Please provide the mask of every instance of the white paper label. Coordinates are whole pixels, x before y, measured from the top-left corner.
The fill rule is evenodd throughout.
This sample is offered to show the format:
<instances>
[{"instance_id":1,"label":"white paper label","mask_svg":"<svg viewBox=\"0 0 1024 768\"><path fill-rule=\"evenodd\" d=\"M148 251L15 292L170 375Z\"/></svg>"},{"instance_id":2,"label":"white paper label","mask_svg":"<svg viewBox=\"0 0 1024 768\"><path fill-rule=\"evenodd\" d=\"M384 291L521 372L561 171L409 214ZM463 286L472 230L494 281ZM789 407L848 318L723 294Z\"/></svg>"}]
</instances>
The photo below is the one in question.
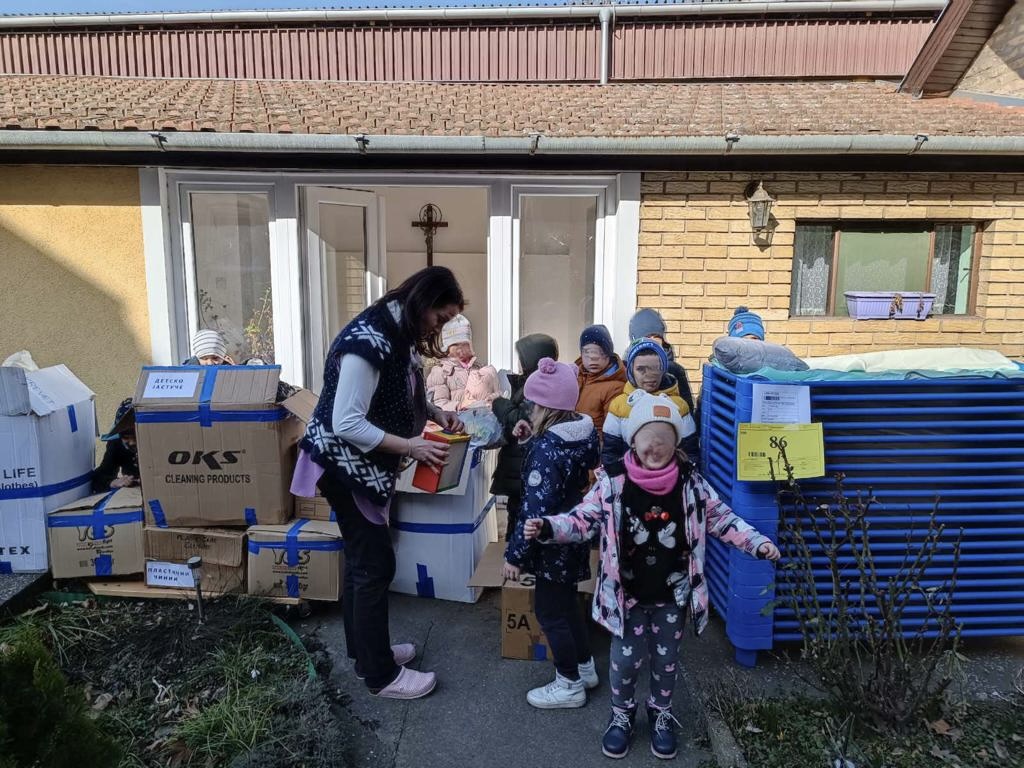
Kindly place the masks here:
<instances>
[{"instance_id":1,"label":"white paper label","mask_svg":"<svg viewBox=\"0 0 1024 768\"><path fill-rule=\"evenodd\" d=\"M806 386L754 383L752 389L753 400L751 422L770 424L810 424L810 388Z\"/></svg>"},{"instance_id":2,"label":"white paper label","mask_svg":"<svg viewBox=\"0 0 1024 768\"><path fill-rule=\"evenodd\" d=\"M149 373L143 395L144 398L181 398L190 399L194 397L197 389L200 373L199 371L162 371Z\"/></svg>"},{"instance_id":3,"label":"white paper label","mask_svg":"<svg viewBox=\"0 0 1024 768\"><path fill-rule=\"evenodd\" d=\"M181 588L194 589L195 583L191 571L187 565L166 562L148 561L146 565L146 585L154 587Z\"/></svg>"}]
</instances>

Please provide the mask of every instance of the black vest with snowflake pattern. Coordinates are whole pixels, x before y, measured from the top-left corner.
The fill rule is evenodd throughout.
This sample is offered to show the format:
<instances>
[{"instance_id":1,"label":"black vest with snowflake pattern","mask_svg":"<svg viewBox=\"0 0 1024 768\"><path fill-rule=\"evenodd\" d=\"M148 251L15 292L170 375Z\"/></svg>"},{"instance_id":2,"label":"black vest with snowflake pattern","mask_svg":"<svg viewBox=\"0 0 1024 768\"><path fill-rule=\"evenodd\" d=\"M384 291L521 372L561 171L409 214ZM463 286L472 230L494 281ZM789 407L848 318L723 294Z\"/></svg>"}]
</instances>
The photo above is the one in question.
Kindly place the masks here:
<instances>
[{"instance_id":1,"label":"black vest with snowflake pattern","mask_svg":"<svg viewBox=\"0 0 1024 768\"><path fill-rule=\"evenodd\" d=\"M399 456L375 451L364 453L333 433L332 422L335 395L338 387L340 359L343 355L354 354L364 358L379 371L380 377L367 414L367 420L387 433L410 439L422 433L425 422L426 405L422 369L413 365L411 345L401 338L400 329L390 309L385 304L376 304L366 309L346 326L333 342L325 363L324 383L320 398L301 444L313 460L329 474L351 490L380 505L385 504L393 493L401 460ZM415 382L410 393L410 376Z\"/></svg>"}]
</instances>

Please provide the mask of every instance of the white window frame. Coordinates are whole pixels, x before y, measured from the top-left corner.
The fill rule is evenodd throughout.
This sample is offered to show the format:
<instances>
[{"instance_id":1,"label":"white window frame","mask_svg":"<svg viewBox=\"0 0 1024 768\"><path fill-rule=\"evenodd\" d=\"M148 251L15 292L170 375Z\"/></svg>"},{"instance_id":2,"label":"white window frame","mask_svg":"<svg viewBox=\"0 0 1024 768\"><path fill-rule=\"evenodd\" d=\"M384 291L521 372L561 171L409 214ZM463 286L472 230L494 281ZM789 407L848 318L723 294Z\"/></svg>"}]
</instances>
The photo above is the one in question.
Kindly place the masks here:
<instances>
[{"instance_id":1,"label":"white window frame","mask_svg":"<svg viewBox=\"0 0 1024 768\"><path fill-rule=\"evenodd\" d=\"M273 283L275 347L284 380L297 384L306 384L303 299L304 282L301 262L300 201L304 186L361 188L392 187L479 187L488 190L490 221L487 247L489 340L488 361L500 368L515 369L514 341L518 332L518 298L514 274L518 260L516 222L519 213L513 209L524 190L536 190L542 194L593 194L596 189L601 196L594 293L594 321L608 326L619 349L628 344L628 322L636 307L637 257L639 234L640 173L579 175L555 174L312 172L187 171L161 168L140 169L143 232L154 363L174 365L187 357L193 299L189 297L186 271L191 249L182 215L184 195L192 191L267 191L271 197L270 224L271 266Z\"/></svg>"}]
</instances>

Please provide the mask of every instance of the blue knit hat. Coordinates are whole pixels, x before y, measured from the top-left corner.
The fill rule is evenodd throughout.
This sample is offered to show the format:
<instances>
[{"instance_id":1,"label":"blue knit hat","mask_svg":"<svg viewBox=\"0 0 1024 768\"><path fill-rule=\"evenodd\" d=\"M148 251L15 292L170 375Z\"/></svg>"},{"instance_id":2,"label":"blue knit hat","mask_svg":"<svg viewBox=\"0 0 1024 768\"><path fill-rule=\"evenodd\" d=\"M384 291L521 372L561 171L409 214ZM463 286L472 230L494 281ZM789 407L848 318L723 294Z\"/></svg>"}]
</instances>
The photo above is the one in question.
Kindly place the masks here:
<instances>
[{"instance_id":1,"label":"blue knit hat","mask_svg":"<svg viewBox=\"0 0 1024 768\"><path fill-rule=\"evenodd\" d=\"M122 401L117 410L110 430L99 438L105 442L111 442L120 439L123 433L134 429L134 407L132 398L127 398Z\"/></svg>"},{"instance_id":2,"label":"blue knit hat","mask_svg":"<svg viewBox=\"0 0 1024 768\"><path fill-rule=\"evenodd\" d=\"M640 339L631 344L626 353L625 362L627 377L630 384L637 386L633 371L633 364L636 358L643 355L656 355L659 359L662 367L663 375L667 370L669 361L667 354L661 345L654 341L649 339Z\"/></svg>"},{"instance_id":3,"label":"blue knit hat","mask_svg":"<svg viewBox=\"0 0 1024 768\"><path fill-rule=\"evenodd\" d=\"M728 336L740 338L749 335L753 335L764 342L765 338L765 328L761 317L744 306L741 306L736 309L728 327Z\"/></svg>"},{"instance_id":4,"label":"blue knit hat","mask_svg":"<svg viewBox=\"0 0 1024 768\"><path fill-rule=\"evenodd\" d=\"M665 321L656 309L645 308L637 311L631 319L629 325L629 332L631 341L657 336L664 339L667 331Z\"/></svg>"},{"instance_id":5,"label":"blue knit hat","mask_svg":"<svg viewBox=\"0 0 1024 768\"><path fill-rule=\"evenodd\" d=\"M614 357L614 344L610 333L606 326L597 324L587 327L582 333L580 339L580 349L590 344L598 345L609 357Z\"/></svg>"}]
</instances>

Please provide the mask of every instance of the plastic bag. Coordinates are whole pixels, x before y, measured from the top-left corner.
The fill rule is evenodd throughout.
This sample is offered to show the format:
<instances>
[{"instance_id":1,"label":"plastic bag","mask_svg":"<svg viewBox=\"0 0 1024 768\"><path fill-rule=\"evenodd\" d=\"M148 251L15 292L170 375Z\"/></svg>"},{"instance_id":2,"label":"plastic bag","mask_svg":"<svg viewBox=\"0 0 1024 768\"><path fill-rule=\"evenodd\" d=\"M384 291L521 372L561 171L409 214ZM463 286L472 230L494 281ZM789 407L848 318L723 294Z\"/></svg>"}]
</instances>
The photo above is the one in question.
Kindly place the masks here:
<instances>
[{"instance_id":1,"label":"plastic bag","mask_svg":"<svg viewBox=\"0 0 1024 768\"><path fill-rule=\"evenodd\" d=\"M14 367L21 368L27 371L34 371L39 370L38 366L34 361L31 355L28 351L23 350L9 356L0 367Z\"/></svg>"},{"instance_id":2,"label":"plastic bag","mask_svg":"<svg viewBox=\"0 0 1024 768\"><path fill-rule=\"evenodd\" d=\"M471 447L490 448L499 447L503 441L501 424L493 413L487 409L480 408L469 410L459 414L466 432L471 438L470 443Z\"/></svg>"}]
</instances>

